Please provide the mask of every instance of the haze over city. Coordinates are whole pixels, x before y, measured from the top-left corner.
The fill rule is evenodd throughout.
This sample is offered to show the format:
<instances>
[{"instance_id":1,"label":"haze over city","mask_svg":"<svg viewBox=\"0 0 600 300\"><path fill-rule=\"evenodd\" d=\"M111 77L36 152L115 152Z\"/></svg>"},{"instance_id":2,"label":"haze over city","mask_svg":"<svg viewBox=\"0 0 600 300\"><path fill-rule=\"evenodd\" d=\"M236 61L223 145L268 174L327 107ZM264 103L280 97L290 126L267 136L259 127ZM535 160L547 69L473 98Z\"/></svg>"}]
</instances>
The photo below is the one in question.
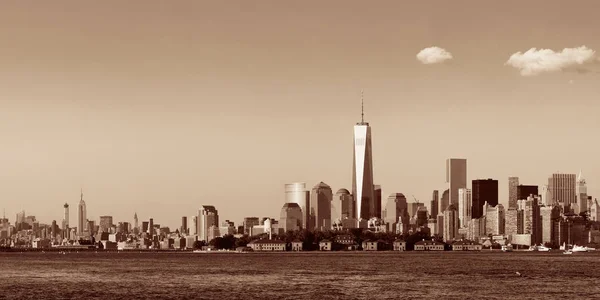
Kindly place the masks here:
<instances>
[{"instance_id":1,"label":"haze over city","mask_svg":"<svg viewBox=\"0 0 600 300\"><path fill-rule=\"evenodd\" d=\"M413 195L428 206L433 190L445 190L445 160L452 157L468 159L468 180L492 178L499 180L499 202L508 205L508 176L518 176L522 183L543 186L552 173L577 173L582 170L594 198L599 194L598 128L600 67L595 51L600 50L598 1L506 1L485 5L469 1L414 3L383 1L371 6L359 1L307 2L283 5L277 1L212 3L182 1L167 6L155 1L136 1L115 4L58 1L51 3L5 1L0 12L0 105L0 134L3 139L0 161L0 204L10 218L23 209L44 222L61 219L65 201L76 207L83 187L89 219L111 214L117 220L129 220L136 214L176 228L182 216L192 214L203 204L215 204L221 217L239 223L244 216L277 216L284 201L284 183L305 182L309 188L322 181L335 189L351 189L353 125L361 119L361 92L364 88L365 120L372 126L374 183L382 186L384 198L394 192L404 193L411 202ZM527 64L531 56L548 63L542 66Z\"/></svg>"}]
</instances>

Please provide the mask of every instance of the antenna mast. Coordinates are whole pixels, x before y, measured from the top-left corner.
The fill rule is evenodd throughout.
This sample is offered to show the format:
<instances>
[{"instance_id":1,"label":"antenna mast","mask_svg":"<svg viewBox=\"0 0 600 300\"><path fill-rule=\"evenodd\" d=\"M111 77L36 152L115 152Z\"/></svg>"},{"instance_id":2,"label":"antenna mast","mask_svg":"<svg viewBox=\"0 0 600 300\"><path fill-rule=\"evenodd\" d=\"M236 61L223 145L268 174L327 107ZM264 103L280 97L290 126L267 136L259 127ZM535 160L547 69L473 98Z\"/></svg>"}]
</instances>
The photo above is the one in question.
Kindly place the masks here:
<instances>
[{"instance_id":1,"label":"antenna mast","mask_svg":"<svg viewBox=\"0 0 600 300\"><path fill-rule=\"evenodd\" d=\"M364 123L364 91L365 90L361 89L361 123Z\"/></svg>"}]
</instances>

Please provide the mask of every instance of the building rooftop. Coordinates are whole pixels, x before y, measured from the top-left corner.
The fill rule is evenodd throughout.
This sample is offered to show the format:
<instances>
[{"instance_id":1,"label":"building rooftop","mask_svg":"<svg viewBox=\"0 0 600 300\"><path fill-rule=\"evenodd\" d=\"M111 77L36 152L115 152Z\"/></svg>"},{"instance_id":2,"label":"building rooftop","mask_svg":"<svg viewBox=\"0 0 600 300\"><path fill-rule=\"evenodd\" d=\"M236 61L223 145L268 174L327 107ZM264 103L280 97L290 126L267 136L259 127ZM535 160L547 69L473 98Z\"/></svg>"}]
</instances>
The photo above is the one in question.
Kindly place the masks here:
<instances>
[{"instance_id":1,"label":"building rooftop","mask_svg":"<svg viewBox=\"0 0 600 300\"><path fill-rule=\"evenodd\" d=\"M285 242L280 240L268 239L259 239L257 240L252 241L248 244L285 244Z\"/></svg>"},{"instance_id":2,"label":"building rooftop","mask_svg":"<svg viewBox=\"0 0 600 300\"><path fill-rule=\"evenodd\" d=\"M341 189L339 189L336 193L336 195L349 195L350 193L347 189L343 188Z\"/></svg>"}]
</instances>

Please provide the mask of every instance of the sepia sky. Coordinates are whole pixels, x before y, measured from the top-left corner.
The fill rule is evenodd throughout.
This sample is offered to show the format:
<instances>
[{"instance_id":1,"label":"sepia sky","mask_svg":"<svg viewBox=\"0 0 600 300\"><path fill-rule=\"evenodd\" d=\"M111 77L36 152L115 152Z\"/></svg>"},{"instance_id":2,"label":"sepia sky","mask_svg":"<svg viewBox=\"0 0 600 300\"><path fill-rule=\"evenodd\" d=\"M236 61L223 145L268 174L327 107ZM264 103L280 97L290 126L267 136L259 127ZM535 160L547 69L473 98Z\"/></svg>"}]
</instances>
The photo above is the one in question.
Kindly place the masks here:
<instances>
[{"instance_id":1,"label":"sepia sky","mask_svg":"<svg viewBox=\"0 0 600 300\"><path fill-rule=\"evenodd\" d=\"M98 1L42 1L4 0L0 6L0 204L13 223L16 213L22 209L46 223L62 219L64 201L71 205L70 224L76 224L80 188L84 189L89 218L97 221L100 215L113 215L116 221L131 221L136 210L141 221L153 217L156 223L178 228L181 216L193 216L201 204L216 205L221 218L240 223L244 216L269 216L278 218L284 199L283 184L300 181L311 187L323 180L335 190L351 187L353 125L360 120L360 90L364 88L365 118L372 126L375 183L382 185L384 198L398 191L429 204L433 189L445 190L445 158L454 157L468 159L468 179L498 178L501 203L507 205L508 176L518 176L524 184L544 184L552 172L578 173L581 168L591 195L600 195L599 124L600 102L600 62L529 76L506 64L512 54L535 48L560 50L583 46L600 52L600 1L370 1ZM451 52L453 58L437 64L423 64L415 57L421 50L435 45Z\"/></svg>"}]
</instances>

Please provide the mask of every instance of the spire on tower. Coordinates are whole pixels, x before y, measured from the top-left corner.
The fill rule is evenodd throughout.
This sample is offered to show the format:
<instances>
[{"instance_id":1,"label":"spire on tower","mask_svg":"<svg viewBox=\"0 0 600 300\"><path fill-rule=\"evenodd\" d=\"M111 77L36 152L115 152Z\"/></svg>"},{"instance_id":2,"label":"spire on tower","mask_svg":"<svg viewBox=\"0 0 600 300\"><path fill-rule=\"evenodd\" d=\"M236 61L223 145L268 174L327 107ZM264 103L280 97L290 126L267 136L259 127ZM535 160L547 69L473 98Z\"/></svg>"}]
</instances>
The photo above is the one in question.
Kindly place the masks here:
<instances>
[{"instance_id":1,"label":"spire on tower","mask_svg":"<svg viewBox=\"0 0 600 300\"><path fill-rule=\"evenodd\" d=\"M361 123L364 123L364 91L365 90L361 89Z\"/></svg>"},{"instance_id":2,"label":"spire on tower","mask_svg":"<svg viewBox=\"0 0 600 300\"><path fill-rule=\"evenodd\" d=\"M83 201L83 191L81 187L81 201Z\"/></svg>"}]
</instances>

